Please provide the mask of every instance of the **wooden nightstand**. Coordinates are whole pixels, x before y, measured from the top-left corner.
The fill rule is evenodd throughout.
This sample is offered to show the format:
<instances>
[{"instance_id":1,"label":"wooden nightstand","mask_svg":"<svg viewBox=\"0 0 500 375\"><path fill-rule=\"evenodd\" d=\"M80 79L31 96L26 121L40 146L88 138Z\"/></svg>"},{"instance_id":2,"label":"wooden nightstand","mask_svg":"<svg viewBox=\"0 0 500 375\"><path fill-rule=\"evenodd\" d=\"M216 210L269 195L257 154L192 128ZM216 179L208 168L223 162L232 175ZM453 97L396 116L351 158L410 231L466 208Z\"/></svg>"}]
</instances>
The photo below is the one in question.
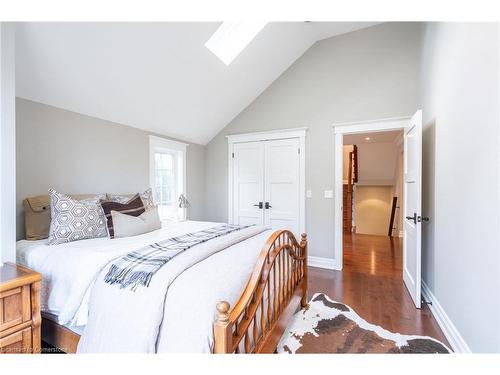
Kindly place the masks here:
<instances>
[{"instance_id":1,"label":"wooden nightstand","mask_svg":"<svg viewBox=\"0 0 500 375\"><path fill-rule=\"evenodd\" d=\"M41 275L27 268L10 263L4 263L0 268L0 353L39 353L41 349L41 338L40 327L41 323L40 308L40 289Z\"/></svg>"}]
</instances>

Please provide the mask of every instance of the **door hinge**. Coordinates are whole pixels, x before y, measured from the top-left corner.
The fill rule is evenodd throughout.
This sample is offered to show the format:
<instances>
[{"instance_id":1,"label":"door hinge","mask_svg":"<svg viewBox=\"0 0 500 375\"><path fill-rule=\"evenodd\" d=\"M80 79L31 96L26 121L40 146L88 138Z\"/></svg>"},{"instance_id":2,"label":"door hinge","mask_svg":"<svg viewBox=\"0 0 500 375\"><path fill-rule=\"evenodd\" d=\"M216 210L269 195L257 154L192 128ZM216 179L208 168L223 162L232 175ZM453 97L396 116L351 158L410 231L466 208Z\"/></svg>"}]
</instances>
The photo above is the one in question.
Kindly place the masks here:
<instances>
[{"instance_id":1,"label":"door hinge","mask_svg":"<svg viewBox=\"0 0 500 375\"><path fill-rule=\"evenodd\" d=\"M298 148L298 154L300 154L300 148Z\"/></svg>"},{"instance_id":2,"label":"door hinge","mask_svg":"<svg viewBox=\"0 0 500 375\"><path fill-rule=\"evenodd\" d=\"M235 155L233 151L232 156L233 159Z\"/></svg>"}]
</instances>

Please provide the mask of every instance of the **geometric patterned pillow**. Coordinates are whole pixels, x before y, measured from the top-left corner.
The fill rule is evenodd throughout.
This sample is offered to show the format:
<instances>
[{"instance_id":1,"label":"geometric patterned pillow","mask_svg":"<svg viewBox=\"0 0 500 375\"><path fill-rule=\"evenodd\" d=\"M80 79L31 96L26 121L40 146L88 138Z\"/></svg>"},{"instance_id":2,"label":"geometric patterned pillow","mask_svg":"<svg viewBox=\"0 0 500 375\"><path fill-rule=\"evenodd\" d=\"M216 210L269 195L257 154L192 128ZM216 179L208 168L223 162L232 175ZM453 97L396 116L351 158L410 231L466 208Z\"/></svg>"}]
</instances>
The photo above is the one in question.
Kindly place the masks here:
<instances>
[{"instance_id":1,"label":"geometric patterned pillow","mask_svg":"<svg viewBox=\"0 0 500 375\"><path fill-rule=\"evenodd\" d=\"M153 199L152 193L152 189L148 188L147 190L140 194L141 199L143 202L145 208L147 209L151 208L155 206ZM135 194L125 195L112 194L108 194L108 200L119 203L124 204L128 202Z\"/></svg>"},{"instance_id":2,"label":"geometric patterned pillow","mask_svg":"<svg viewBox=\"0 0 500 375\"><path fill-rule=\"evenodd\" d=\"M79 240L106 237L108 235L107 231L106 220L99 200L102 199L103 195L92 198L79 201L58 192L50 188L49 192L51 205L51 221L48 242L49 245L55 245Z\"/></svg>"}]
</instances>

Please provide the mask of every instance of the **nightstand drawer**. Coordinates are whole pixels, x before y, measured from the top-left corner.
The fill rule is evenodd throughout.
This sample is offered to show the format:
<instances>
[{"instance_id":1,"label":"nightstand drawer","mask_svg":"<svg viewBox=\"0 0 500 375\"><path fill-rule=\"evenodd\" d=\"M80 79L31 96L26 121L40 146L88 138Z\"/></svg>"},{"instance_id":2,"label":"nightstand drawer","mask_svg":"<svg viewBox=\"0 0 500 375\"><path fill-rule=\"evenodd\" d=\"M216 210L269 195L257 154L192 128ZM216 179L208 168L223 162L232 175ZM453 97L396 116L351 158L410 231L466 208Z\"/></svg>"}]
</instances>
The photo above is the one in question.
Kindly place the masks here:
<instances>
[{"instance_id":1,"label":"nightstand drawer","mask_svg":"<svg viewBox=\"0 0 500 375\"><path fill-rule=\"evenodd\" d=\"M20 354L24 354L31 353L32 341L32 335L31 326L20 331L15 332L11 334L0 339L0 353Z\"/></svg>"},{"instance_id":2,"label":"nightstand drawer","mask_svg":"<svg viewBox=\"0 0 500 375\"><path fill-rule=\"evenodd\" d=\"M41 344L40 325L41 321L40 310L40 293L41 275L23 266L10 263L4 263L0 268L0 353L39 353L41 349Z\"/></svg>"},{"instance_id":3,"label":"nightstand drawer","mask_svg":"<svg viewBox=\"0 0 500 375\"><path fill-rule=\"evenodd\" d=\"M31 320L30 286L28 285L23 286L0 292L0 333L5 330L27 321Z\"/></svg>"}]
</instances>

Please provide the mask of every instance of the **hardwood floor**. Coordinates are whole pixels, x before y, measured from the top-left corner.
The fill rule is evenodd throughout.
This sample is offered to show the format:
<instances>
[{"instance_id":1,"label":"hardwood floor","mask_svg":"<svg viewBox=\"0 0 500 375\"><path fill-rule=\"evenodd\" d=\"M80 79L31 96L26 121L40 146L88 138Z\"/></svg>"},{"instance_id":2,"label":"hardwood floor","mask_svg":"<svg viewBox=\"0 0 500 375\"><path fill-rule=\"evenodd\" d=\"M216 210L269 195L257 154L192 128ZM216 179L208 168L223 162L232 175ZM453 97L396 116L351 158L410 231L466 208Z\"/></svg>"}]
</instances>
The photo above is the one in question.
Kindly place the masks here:
<instances>
[{"instance_id":1,"label":"hardwood floor","mask_svg":"<svg viewBox=\"0 0 500 375\"><path fill-rule=\"evenodd\" d=\"M402 275L402 239L392 237L355 234L345 234L344 239L344 266L343 271L333 271L309 267L309 290L310 296L317 292L323 292L333 299L351 306L361 317L371 323L379 325L392 332L430 336L441 341L449 346L447 341L427 306L423 305L421 310L416 309L404 285Z\"/></svg>"}]
</instances>

